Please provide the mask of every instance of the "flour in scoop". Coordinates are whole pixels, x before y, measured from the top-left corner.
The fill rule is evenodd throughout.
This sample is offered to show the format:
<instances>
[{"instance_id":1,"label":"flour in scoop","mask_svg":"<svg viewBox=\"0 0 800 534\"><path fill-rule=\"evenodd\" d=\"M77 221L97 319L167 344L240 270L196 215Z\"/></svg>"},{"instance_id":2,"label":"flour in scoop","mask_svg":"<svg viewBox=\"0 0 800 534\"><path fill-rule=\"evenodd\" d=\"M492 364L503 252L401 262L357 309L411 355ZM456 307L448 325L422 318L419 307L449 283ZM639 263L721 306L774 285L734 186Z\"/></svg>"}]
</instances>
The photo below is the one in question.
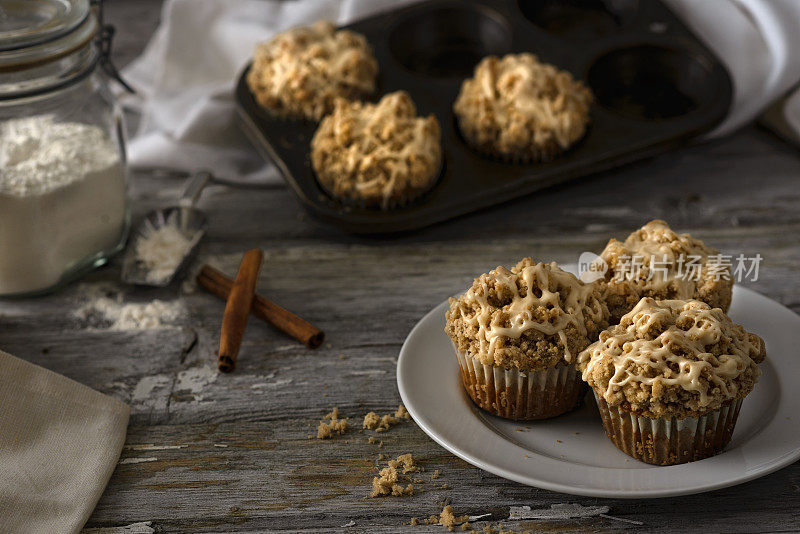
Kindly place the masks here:
<instances>
[{"instance_id":1,"label":"flour in scoop","mask_svg":"<svg viewBox=\"0 0 800 534\"><path fill-rule=\"evenodd\" d=\"M186 255L190 252L197 240L188 238L178 229L176 223L168 221L165 225L158 228L148 225L143 232L141 238L136 241L135 254L137 260L145 265L147 272L146 280L151 283L157 283L171 276L179 266Z\"/></svg>"},{"instance_id":2,"label":"flour in scoop","mask_svg":"<svg viewBox=\"0 0 800 534\"><path fill-rule=\"evenodd\" d=\"M116 247L121 237L126 223L126 204L125 173L118 148L100 127L74 122L57 122L49 114L0 122L0 252L0 295L30 292L45 289L58 283L64 273L100 253Z\"/></svg>"}]
</instances>

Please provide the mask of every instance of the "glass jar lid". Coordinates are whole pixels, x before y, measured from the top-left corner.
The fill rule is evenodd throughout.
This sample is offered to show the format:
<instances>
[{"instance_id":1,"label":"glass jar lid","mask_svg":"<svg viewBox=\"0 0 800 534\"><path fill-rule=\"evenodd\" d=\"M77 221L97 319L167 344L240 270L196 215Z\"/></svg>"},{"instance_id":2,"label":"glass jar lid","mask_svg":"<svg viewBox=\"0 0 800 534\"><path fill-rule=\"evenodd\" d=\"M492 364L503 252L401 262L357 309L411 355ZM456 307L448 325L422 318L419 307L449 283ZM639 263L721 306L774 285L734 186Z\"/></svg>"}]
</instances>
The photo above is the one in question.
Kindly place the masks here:
<instances>
[{"instance_id":1,"label":"glass jar lid","mask_svg":"<svg viewBox=\"0 0 800 534\"><path fill-rule=\"evenodd\" d=\"M87 45L97 33L98 25L96 18L91 14L90 0L0 0L0 70L15 70L58 59Z\"/></svg>"}]
</instances>

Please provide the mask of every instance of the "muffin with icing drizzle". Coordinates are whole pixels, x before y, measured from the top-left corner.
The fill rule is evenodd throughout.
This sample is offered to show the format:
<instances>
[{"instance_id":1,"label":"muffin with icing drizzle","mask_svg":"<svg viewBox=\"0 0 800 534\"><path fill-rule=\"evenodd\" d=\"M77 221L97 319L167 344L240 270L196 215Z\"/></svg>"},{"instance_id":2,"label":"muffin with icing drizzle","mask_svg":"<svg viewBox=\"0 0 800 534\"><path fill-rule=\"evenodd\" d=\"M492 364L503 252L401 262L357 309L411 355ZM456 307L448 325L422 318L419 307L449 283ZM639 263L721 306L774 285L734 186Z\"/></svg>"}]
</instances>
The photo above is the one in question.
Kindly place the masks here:
<instances>
[{"instance_id":1,"label":"muffin with icing drizzle","mask_svg":"<svg viewBox=\"0 0 800 534\"><path fill-rule=\"evenodd\" d=\"M387 209L405 204L429 190L438 178L442 162L441 133L438 121L432 114L426 117L419 117L413 102L405 91L386 94L377 104L337 100L332 114L325 117L313 137L311 159L319 184L334 198L346 204Z\"/></svg>"},{"instance_id":2,"label":"muffin with icing drizzle","mask_svg":"<svg viewBox=\"0 0 800 534\"><path fill-rule=\"evenodd\" d=\"M358 99L374 92L378 66L370 46L362 35L346 30L337 30L331 22L320 21L310 26L294 28L276 35L271 41L257 45L252 66L246 78L249 88L260 105L278 116L316 120L332 110L335 98Z\"/></svg>"},{"instance_id":3,"label":"muffin with icing drizzle","mask_svg":"<svg viewBox=\"0 0 800 534\"><path fill-rule=\"evenodd\" d=\"M677 235L664 220L653 220L631 234L622 242L612 238L600 255L608 267L603 279L599 281L611 316L611 323L615 324L638 303L643 296L659 299L698 299L726 311L731 303L733 281L730 270L730 260L726 263L718 251L686 233Z\"/></svg>"},{"instance_id":4,"label":"muffin with icing drizzle","mask_svg":"<svg viewBox=\"0 0 800 534\"><path fill-rule=\"evenodd\" d=\"M554 66L540 61L533 53L508 54L501 58L493 56L486 57L476 66L473 77L464 81L453 107L461 133L469 145L479 152L509 161L529 162L550 160L567 149L584 136L589 122L589 110L593 97L591 91L569 73Z\"/></svg>"},{"instance_id":5,"label":"muffin with icing drizzle","mask_svg":"<svg viewBox=\"0 0 800 534\"><path fill-rule=\"evenodd\" d=\"M601 333L599 339L578 356L578 365L583 377L593 389L608 437L619 449L633 457L651 464L670 465L698 460L719 453L730 441L743 399L752 391L761 374L758 366L766 357L765 345L762 339L735 323L721 310L698 300L656 300L645 296L618 324Z\"/></svg>"},{"instance_id":6,"label":"muffin with icing drizzle","mask_svg":"<svg viewBox=\"0 0 800 534\"><path fill-rule=\"evenodd\" d=\"M537 263L526 257L510 270L501 266L475 279L470 289L457 298L450 298L450 307L446 314L446 332L454 344L465 389L477 405L495 415L517 420L534 420L557 416L578 406L585 392L584 385L574 363L579 353L590 344L607 325L608 312L597 286L583 283L570 273L563 271L554 263Z\"/></svg>"}]
</instances>

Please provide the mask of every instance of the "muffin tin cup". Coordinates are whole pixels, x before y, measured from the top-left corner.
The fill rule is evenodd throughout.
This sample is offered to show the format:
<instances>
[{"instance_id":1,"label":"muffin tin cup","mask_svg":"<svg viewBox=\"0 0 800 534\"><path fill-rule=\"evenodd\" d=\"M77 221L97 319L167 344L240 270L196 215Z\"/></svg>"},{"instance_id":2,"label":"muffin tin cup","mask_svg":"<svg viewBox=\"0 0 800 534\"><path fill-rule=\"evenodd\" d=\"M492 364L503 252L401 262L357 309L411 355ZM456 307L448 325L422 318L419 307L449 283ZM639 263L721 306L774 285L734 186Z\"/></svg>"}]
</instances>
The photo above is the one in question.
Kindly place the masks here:
<instances>
[{"instance_id":1,"label":"muffin tin cup","mask_svg":"<svg viewBox=\"0 0 800 534\"><path fill-rule=\"evenodd\" d=\"M317 219L353 233L380 234L413 230L475 211L585 175L596 173L667 151L715 127L728 113L732 96L731 78L718 58L659 0L622 0L611 2L596 0L428 0L374 15L343 27L366 36L380 65L373 102L392 91L405 90L412 96L421 117L433 112L442 127L443 171L431 190L406 204L383 210L339 202L321 188L310 163L310 142L316 128L315 123L275 118L259 106L246 84L247 66L236 88L237 109L244 128L257 148L276 165L304 208ZM596 95L585 136L568 149L547 161L505 161L473 149L460 132L452 107L463 83L484 56L529 52L582 80Z\"/></svg>"},{"instance_id":2,"label":"muffin tin cup","mask_svg":"<svg viewBox=\"0 0 800 534\"><path fill-rule=\"evenodd\" d=\"M525 421L546 419L558 416L577 408L584 396L586 385L581 379L581 375L573 365L560 364L555 367L544 370L522 372L518 370L483 364L477 359L463 352L456 350L461 373L462 382L467 393L477 406L493 415L518 421Z\"/></svg>"},{"instance_id":3,"label":"muffin tin cup","mask_svg":"<svg viewBox=\"0 0 800 534\"><path fill-rule=\"evenodd\" d=\"M399 195L385 203L380 199L372 199L369 201L363 198L356 198L352 196L344 196L338 195L320 180L319 185L322 190L332 198L336 198L346 209L367 210L381 209L382 210L389 210L400 209L411 204L427 194L429 190L435 186L443 170L443 158L440 159L437 170L433 176L430 186L413 191L406 192L404 195Z\"/></svg>"},{"instance_id":4,"label":"muffin tin cup","mask_svg":"<svg viewBox=\"0 0 800 534\"><path fill-rule=\"evenodd\" d=\"M528 165L536 163L547 163L557 158L562 154L570 150L571 146L566 148L561 148L554 140L534 149L530 148L528 154L516 153L504 153L496 150L492 147L488 146L482 146L471 139L461 130L460 121L456 120L456 125L463 140L474 152L488 159L493 160L499 163L509 165ZM583 136L573 143L573 145L580 142Z\"/></svg>"},{"instance_id":5,"label":"muffin tin cup","mask_svg":"<svg viewBox=\"0 0 800 534\"><path fill-rule=\"evenodd\" d=\"M728 403L718 409L700 417L688 417L683 419L669 418L652 418L636 415L614 406L609 406L605 399L595 393L595 397L607 436L617 448L634 458L649 464L664 466L680 464L700 460L717 454L725 448L731 439L743 400L739 399Z\"/></svg>"}]
</instances>

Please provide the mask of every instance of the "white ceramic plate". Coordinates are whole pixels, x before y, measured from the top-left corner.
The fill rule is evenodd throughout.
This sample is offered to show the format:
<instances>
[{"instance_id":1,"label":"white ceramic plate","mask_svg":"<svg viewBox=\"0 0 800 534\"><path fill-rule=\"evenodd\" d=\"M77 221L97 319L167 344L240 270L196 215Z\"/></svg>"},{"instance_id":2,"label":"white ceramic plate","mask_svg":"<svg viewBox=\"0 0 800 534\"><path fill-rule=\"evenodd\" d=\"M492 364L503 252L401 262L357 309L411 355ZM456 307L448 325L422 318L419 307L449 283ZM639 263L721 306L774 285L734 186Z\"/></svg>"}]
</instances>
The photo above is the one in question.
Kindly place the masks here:
<instances>
[{"instance_id":1,"label":"white ceramic plate","mask_svg":"<svg viewBox=\"0 0 800 534\"><path fill-rule=\"evenodd\" d=\"M761 365L763 374L755 389L744 402L732 440L724 452L708 459L676 466L658 467L639 462L615 448L605 435L593 397L589 394L580 410L548 421L519 423L492 416L476 407L463 389L453 348L444 331L446 301L433 309L411 331L400 352L397 373L399 391L405 405L419 426L439 444L471 464L510 480L550 490L579 495L626 498L649 498L697 493L734 485L766 475L800 459L800 390L796 384L800 376L800 317L781 305L753 291L736 286L729 314L733 320L765 339L768 359Z\"/></svg>"}]
</instances>

